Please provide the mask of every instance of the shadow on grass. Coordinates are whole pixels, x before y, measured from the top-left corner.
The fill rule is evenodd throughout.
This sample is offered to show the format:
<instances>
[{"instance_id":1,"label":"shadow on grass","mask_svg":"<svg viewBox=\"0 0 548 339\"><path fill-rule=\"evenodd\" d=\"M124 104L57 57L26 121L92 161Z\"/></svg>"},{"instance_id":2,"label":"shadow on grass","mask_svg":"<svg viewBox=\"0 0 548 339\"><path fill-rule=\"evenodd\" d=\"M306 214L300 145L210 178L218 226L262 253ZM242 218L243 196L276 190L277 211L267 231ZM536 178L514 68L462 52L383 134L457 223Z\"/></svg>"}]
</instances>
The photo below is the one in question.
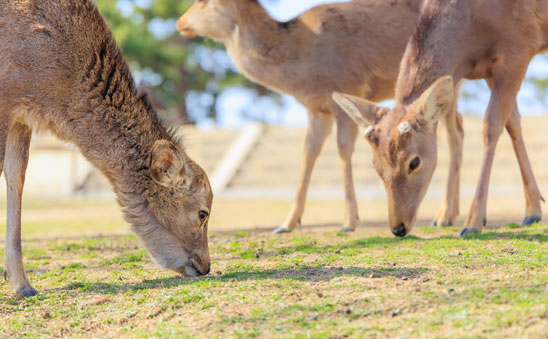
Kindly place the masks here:
<instances>
[{"instance_id":1,"label":"shadow on grass","mask_svg":"<svg viewBox=\"0 0 548 339\"><path fill-rule=\"evenodd\" d=\"M291 246L282 247L276 250L278 255L290 254L291 253L300 252L308 254L313 253L338 253L345 250L352 249L361 249L379 247L387 247L404 243L417 242L425 241L430 239L424 239L414 236L408 236L403 238L374 236L372 237L364 238L350 241L343 244L339 244L318 246L314 241L302 244Z\"/></svg>"},{"instance_id":2,"label":"shadow on grass","mask_svg":"<svg viewBox=\"0 0 548 339\"><path fill-rule=\"evenodd\" d=\"M486 241L491 240L525 240L543 243L548 242L548 234L544 233L533 234L525 232L487 232L480 234L474 234L467 236L464 240L482 240Z\"/></svg>"},{"instance_id":3,"label":"shadow on grass","mask_svg":"<svg viewBox=\"0 0 548 339\"><path fill-rule=\"evenodd\" d=\"M176 276L174 277L150 280L145 280L138 284L79 282L71 282L65 287L49 290L50 293L66 292L72 290L78 290L78 293L103 294L116 294L153 289L162 289L183 286L187 286L209 284L236 282L270 280L277 279L281 280L304 281L314 282L319 281L330 281L335 278L344 276L367 277L371 279L389 277L415 279L430 270L426 268L412 268L392 267L380 268L336 267L314 266L303 266L296 269L272 269L252 271L240 271L198 278L188 278Z\"/></svg>"},{"instance_id":4,"label":"shadow on grass","mask_svg":"<svg viewBox=\"0 0 548 339\"><path fill-rule=\"evenodd\" d=\"M355 255L354 250L373 248L390 248L404 244L420 243L444 240L455 241L460 241L479 240L483 241L500 240L524 240L533 242L544 243L548 242L548 230L537 229L543 233L532 234L527 230L515 232L488 231L481 234L472 234L464 238L460 239L455 235L446 235L430 238L422 238L411 235L403 238L391 237L384 237L376 236L354 240L341 244L327 245L319 246L313 241L306 243L278 248L275 255L284 255L299 252L305 254L320 253L325 254L336 253L343 256Z\"/></svg>"}]
</instances>

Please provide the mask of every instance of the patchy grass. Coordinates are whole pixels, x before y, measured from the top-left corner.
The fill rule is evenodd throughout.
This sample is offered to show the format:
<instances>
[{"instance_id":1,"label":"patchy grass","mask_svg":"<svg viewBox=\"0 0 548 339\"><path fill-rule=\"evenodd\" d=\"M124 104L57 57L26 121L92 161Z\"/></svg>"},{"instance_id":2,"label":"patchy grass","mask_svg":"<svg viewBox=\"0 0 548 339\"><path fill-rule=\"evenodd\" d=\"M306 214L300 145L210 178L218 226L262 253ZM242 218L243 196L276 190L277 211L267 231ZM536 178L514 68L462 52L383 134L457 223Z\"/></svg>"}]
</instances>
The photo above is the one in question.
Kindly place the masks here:
<instances>
[{"instance_id":1,"label":"patchy grass","mask_svg":"<svg viewBox=\"0 0 548 339\"><path fill-rule=\"evenodd\" d=\"M157 270L134 236L93 237L50 239L32 238L24 242L25 264L39 293L37 297L22 300L13 298L6 283L0 285L0 337L219 337L364 337L490 337L543 336L548 326L548 226L538 225L524 229L511 224L464 240L455 238L459 228L422 227L414 230L412 235L400 240L388 235L388 230L362 228L355 234L336 233L336 228L307 229L278 237L267 232L245 231L212 235L211 239L212 275L198 279L185 278Z\"/></svg>"}]
</instances>

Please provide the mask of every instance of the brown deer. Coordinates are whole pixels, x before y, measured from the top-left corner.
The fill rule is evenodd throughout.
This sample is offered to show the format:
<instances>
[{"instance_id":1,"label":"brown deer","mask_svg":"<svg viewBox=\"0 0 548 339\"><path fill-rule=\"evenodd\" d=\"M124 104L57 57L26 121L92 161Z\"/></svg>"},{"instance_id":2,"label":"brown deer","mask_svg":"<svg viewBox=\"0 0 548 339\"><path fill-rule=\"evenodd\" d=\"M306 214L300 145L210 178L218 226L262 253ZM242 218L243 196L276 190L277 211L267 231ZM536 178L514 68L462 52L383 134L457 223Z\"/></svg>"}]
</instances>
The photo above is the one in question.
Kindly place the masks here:
<instances>
[{"instance_id":1,"label":"brown deer","mask_svg":"<svg viewBox=\"0 0 548 339\"><path fill-rule=\"evenodd\" d=\"M91 0L2 0L0 4L0 112L0 159L7 183L7 226L4 262L4 273L16 295L31 296L36 294L23 268L21 245L21 200L32 130L45 130L78 146L86 158L105 174L111 183L126 220L141 239L155 262L160 266L188 276L206 275L210 268L207 231L212 195L207 176L201 168L188 157L178 139L161 124L155 112L144 98L138 96L130 71L103 20Z\"/></svg>"},{"instance_id":2,"label":"brown deer","mask_svg":"<svg viewBox=\"0 0 548 339\"><path fill-rule=\"evenodd\" d=\"M288 217L281 227L273 232L290 232L300 223L312 170L326 138L330 134L334 117L337 128L337 141L345 188L345 214L343 231L354 231L358 221L358 212L352 176L351 159L358 130L356 126L331 99L331 92L338 91L348 93L377 102L392 98L400 62L417 18L422 0L355 0L351 2L316 6L290 22L279 22L271 18L257 0L196 0L192 6L179 20L177 26L178 30L187 37L202 35L222 42L238 69L251 80L276 91L291 94L308 109L309 122L304 151L304 161L294 202ZM456 211L445 206L458 206L458 192L449 181L448 202L444 203L435 221L441 223L450 223L456 215ZM448 132L454 142L453 158L458 160L462 146L462 133L460 116L454 114L451 121L447 121Z\"/></svg>"},{"instance_id":3,"label":"brown deer","mask_svg":"<svg viewBox=\"0 0 548 339\"><path fill-rule=\"evenodd\" d=\"M541 195L532 172L521 132L520 116L516 103L516 96L531 58L548 47L548 0L485 0L481 1L463 0L426 0L423 5L418 23L406 48L396 86L396 103L392 111L377 107L374 103L348 95L333 94L348 113L368 129L366 136L374 151L374 164L385 185L389 200L389 222L394 234L402 237L411 230L416 217L416 212L430 182L437 160L436 133L438 120L452 120L456 85L463 79L485 79L491 90L491 97L484 120L484 154L477 190L461 236L481 232L486 222L486 210L489 179L497 142L505 127L511 137L522 175L526 201L526 214L523 224L528 225L541 219Z\"/></svg>"}]
</instances>

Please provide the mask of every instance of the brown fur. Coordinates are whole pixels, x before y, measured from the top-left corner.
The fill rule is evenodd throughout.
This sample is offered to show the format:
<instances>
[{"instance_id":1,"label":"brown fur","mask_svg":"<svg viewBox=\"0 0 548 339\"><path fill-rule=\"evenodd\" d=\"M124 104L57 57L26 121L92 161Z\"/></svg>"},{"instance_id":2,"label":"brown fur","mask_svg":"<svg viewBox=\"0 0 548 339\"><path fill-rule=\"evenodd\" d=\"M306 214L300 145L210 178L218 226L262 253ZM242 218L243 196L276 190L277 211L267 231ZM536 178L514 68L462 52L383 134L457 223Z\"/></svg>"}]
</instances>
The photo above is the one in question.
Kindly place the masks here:
<instances>
[{"instance_id":1,"label":"brown fur","mask_svg":"<svg viewBox=\"0 0 548 339\"><path fill-rule=\"evenodd\" d=\"M286 23L280 23L271 18L260 4L246 0L199 0L179 19L178 28L185 36L204 35L222 42L239 70L250 79L274 90L292 95L308 109L309 124L305 145L304 162L294 203L289 215L279 231L291 231L297 226L303 213L306 194L312 170L326 137L330 132L334 117L337 127L337 139L341 164L344 176L346 201L344 230L354 230L358 221L357 207L352 178L351 158L358 129L331 99L331 92L339 91L376 101L392 98L400 62L407 42L418 17L421 0L355 0L351 2L317 6L305 12L297 18ZM449 134L459 133L457 128L449 128ZM458 122L451 122L452 127Z\"/></svg>"},{"instance_id":2,"label":"brown fur","mask_svg":"<svg viewBox=\"0 0 548 339\"><path fill-rule=\"evenodd\" d=\"M210 262L207 243L207 219L199 218L200 211L210 212L212 196L207 177L201 168L187 157L181 144L162 125L153 109L142 96L138 96L129 69L99 13L90 0L5 0L0 3L0 103L0 156L8 185L8 213L5 270L15 292L21 295L35 294L22 268L20 237L20 202L31 130L47 130L79 147L86 158L102 171L112 184L126 219L142 240L155 261L163 267L191 275L206 274L209 270ZM160 162L155 158L171 158L174 162ZM162 148L153 154L152 149Z\"/></svg>"},{"instance_id":3,"label":"brown fur","mask_svg":"<svg viewBox=\"0 0 548 339\"><path fill-rule=\"evenodd\" d=\"M390 221L392 229L403 225L408 233L413 224L418 206L426 191L436 163L437 151L435 147L437 122L442 118L452 120L452 111L448 100L453 98L454 87L463 79L486 79L492 91L491 99L484 119L484 157L476 194L462 234L481 232L485 222L489 178L497 141L506 126L511 137L523 177L526 200L526 215L524 225L541 219L540 199L542 199L532 172L521 132L519 112L516 105L516 96L531 58L548 47L548 0L486 0L482 1L462 0L443 1L435 0L425 0L418 24L405 52L396 87L396 107L387 116L375 125L381 135L381 145L374 148L374 156L378 166L384 166L387 173L383 178L388 191L390 202ZM402 121L410 121L415 127L410 135L411 141L407 146L382 142L387 134L393 133ZM395 185L397 175L408 168L410 159L417 156L422 160L422 168L398 178L399 183ZM400 160L395 164L389 164L390 154L397 154ZM439 94L428 97L433 91Z\"/></svg>"}]
</instances>

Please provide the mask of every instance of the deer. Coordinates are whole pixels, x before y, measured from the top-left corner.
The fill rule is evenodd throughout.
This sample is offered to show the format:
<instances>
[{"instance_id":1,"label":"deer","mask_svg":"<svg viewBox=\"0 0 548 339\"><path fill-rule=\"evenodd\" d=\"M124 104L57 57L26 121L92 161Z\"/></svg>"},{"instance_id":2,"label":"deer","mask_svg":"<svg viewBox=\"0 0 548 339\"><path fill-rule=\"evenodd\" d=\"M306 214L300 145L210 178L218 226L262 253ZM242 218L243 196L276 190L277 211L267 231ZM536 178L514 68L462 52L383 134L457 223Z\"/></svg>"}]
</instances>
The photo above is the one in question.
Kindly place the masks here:
<instances>
[{"instance_id":1,"label":"deer","mask_svg":"<svg viewBox=\"0 0 548 339\"><path fill-rule=\"evenodd\" d=\"M181 142L172 129L165 127L152 107L143 96L139 96L129 69L106 24L91 0L5 0L0 2L0 114L0 163L7 182L7 216L4 267L4 275L16 296L27 297L37 295L23 267L21 236L21 204L32 131L49 131L61 139L77 146L84 156L105 175L112 185L125 219L139 238L155 263L162 267L186 276L194 277L209 274L210 266L207 231L213 196L207 176L200 166L188 157Z\"/></svg>"},{"instance_id":2,"label":"deer","mask_svg":"<svg viewBox=\"0 0 548 339\"><path fill-rule=\"evenodd\" d=\"M540 202L544 200L537 185L528 157L521 130L519 110L516 103L516 97L531 59L548 47L548 0L485 0L481 1L461 0L425 0L416 26L404 53L395 89L396 102L392 109L383 108L370 101L351 95L334 92L333 97L355 121L366 129L365 139L373 149L373 163L386 188L389 204L389 225L395 236L404 236L410 232L416 219L416 213L429 184L437 162L436 133L439 120L453 119L453 109L457 98L456 90L463 79L485 79L490 89L491 95L483 123L483 160L474 198L459 237L482 232L486 224L486 214L489 180L497 143L505 128L511 139L522 175L526 205L522 225L526 226L541 220L542 214Z\"/></svg>"},{"instance_id":3,"label":"deer","mask_svg":"<svg viewBox=\"0 0 548 339\"><path fill-rule=\"evenodd\" d=\"M312 172L325 140L331 131L334 119L337 129L337 146L344 179L345 199L344 221L342 231L349 232L356 230L358 222L358 211L354 187L351 160L359 127L339 107L330 96L335 90L376 102L393 98L400 62L420 11L421 0L356 0L349 2L316 6L287 22L279 22L272 18L257 0L197 0L177 22L177 28L185 37L206 36L222 43L237 68L250 80L278 92L290 94L307 108L309 120L304 149L304 159L293 204L286 220L274 233L291 232L299 225L304 212L306 196ZM450 190L435 219L438 224L451 224L457 213L454 206L458 206L458 189L449 181ZM451 120L447 119L447 129L455 150L450 152L456 164L462 150L462 124L460 115L454 113Z\"/></svg>"}]
</instances>

